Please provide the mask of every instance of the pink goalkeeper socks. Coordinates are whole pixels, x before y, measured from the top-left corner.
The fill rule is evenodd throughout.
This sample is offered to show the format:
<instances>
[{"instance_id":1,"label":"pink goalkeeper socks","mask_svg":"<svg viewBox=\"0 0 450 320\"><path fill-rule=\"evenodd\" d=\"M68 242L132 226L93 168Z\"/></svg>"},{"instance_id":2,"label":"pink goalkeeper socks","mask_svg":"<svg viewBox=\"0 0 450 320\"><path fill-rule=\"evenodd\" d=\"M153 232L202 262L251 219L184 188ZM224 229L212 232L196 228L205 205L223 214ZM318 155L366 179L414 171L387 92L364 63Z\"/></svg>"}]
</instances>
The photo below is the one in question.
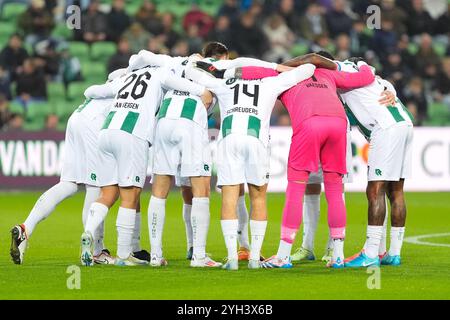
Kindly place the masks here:
<instances>
[{"instance_id":1,"label":"pink goalkeeper socks","mask_svg":"<svg viewBox=\"0 0 450 320\"><path fill-rule=\"evenodd\" d=\"M298 183L289 181L288 186L286 192L286 200L283 215L281 231L281 240L286 242L292 244L295 239L296 234L302 221L302 208L303 198L306 188L306 183Z\"/></svg>"}]
</instances>

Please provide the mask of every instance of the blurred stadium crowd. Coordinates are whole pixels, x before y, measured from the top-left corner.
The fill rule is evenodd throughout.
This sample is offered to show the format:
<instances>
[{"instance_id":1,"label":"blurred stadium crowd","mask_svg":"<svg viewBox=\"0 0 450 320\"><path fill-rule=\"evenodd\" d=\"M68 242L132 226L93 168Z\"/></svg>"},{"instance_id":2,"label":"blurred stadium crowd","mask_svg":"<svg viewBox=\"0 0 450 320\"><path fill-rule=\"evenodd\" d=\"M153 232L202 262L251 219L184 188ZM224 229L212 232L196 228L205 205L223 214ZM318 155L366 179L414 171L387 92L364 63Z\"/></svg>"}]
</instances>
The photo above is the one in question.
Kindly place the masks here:
<instances>
[{"instance_id":1,"label":"blurred stadium crowd","mask_svg":"<svg viewBox=\"0 0 450 320\"><path fill-rule=\"evenodd\" d=\"M416 125L441 126L450 124L450 0L269 0L127 0L24 0L18 1L0 0L0 131L23 130L29 131L50 130L63 130L70 113L82 102L84 89L91 84L104 82L108 72L127 65L131 55L144 48L156 53L184 56L200 51L205 42L212 40L223 42L237 55L256 57L272 61L282 61L311 51L328 50L340 61L352 56L363 56L384 77L395 84L399 96L415 116ZM375 3L381 8L381 29L371 30L366 27L366 8ZM74 4L81 7L81 29L69 30L66 25L66 8ZM289 117L280 104L276 106L272 120L273 125L289 126ZM213 119L211 126L217 125Z\"/></svg>"}]
</instances>

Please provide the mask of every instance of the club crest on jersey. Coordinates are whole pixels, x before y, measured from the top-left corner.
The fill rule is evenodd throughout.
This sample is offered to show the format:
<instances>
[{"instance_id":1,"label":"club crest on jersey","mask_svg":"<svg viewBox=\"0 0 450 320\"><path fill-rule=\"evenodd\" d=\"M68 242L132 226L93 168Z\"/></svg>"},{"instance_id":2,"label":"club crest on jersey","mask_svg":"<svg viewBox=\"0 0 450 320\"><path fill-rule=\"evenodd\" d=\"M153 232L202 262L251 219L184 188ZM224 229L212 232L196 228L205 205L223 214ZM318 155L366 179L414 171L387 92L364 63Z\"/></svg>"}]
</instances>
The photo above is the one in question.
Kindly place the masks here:
<instances>
[{"instance_id":1,"label":"club crest on jersey","mask_svg":"<svg viewBox=\"0 0 450 320\"><path fill-rule=\"evenodd\" d=\"M140 178L141 177L137 176L136 175L135 180L138 184L140 182Z\"/></svg>"},{"instance_id":2,"label":"club crest on jersey","mask_svg":"<svg viewBox=\"0 0 450 320\"><path fill-rule=\"evenodd\" d=\"M91 173L90 177L92 181L96 181L97 178L95 173Z\"/></svg>"},{"instance_id":3,"label":"club crest on jersey","mask_svg":"<svg viewBox=\"0 0 450 320\"><path fill-rule=\"evenodd\" d=\"M209 165L205 164L204 167L204 171L209 172L210 168L209 169Z\"/></svg>"},{"instance_id":4,"label":"club crest on jersey","mask_svg":"<svg viewBox=\"0 0 450 320\"><path fill-rule=\"evenodd\" d=\"M382 176L382 171L379 169L375 169L375 174L378 176Z\"/></svg>"},{"instance_id":5,"label":"club crest on jersey","mask_svg":"<svg viewBox=\"0 0 450 320\"><path fill-rule=\"evenodd\" d=\"M231 78L226 81L226 85L230 85L234 83L234 81L235 83L237 79L235 78Z\"/></svg>"}]
</instances>

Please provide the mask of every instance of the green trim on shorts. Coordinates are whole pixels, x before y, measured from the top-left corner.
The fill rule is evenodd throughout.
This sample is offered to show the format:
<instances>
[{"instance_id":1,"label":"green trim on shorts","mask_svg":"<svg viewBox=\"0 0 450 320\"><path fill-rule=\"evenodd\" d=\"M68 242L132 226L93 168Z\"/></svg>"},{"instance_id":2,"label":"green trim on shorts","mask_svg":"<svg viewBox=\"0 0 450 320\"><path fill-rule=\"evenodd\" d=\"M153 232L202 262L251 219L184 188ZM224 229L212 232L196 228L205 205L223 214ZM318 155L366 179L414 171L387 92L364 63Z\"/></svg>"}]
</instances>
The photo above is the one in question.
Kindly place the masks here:
<instances>
[{"instance_id":1,"label":"green trim on shorts","mask_svg":"<svg viewBox=\"0 0 450 320\"><path fill-rule=\"evenodd\" d=\"M134 129L136 124L139 117L139 113L129 111L121 126L120 130L127 132L131 134L132 133Z\"/></svg>"},{"instance_id":2,"label":"green trim on shorts","mask_svg":"<svg viewBox=\"0 0 450 320\"><path fill-rule=\"evenodd\" d=\"M180 117L183 118L191 120L193 120L195 114L197 103L197 101L193 99L189 98L185 98L182 110Z\"/></svg>"},{"instance_id":3,"label":"green trim on shorts","mask_svg":"<svg viewBox=\"0 0 450 320\"><path fill-rule=\"evenodd\" d=\"M116 112L117 111L111 111L105 119L104 123L102 127L102 129L107 129L109 126Z\"/></svg>"}]
</instances>

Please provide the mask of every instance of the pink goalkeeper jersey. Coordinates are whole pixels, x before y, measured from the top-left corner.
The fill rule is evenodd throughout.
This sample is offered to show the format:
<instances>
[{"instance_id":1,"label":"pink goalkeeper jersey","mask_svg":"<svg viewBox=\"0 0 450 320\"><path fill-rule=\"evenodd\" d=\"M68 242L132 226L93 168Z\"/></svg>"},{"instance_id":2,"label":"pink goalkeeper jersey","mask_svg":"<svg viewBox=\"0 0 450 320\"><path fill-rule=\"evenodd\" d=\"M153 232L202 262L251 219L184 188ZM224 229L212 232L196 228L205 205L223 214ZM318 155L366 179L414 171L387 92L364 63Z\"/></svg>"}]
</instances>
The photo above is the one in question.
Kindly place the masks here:
<instances>
[{"instance_id":1,"label":"pink goalkeeper jersey","mask_svg":"<svg viewBox=\"0 0 450 320\"><path fill-rule=\"evenodd\" d=\"M367 65L362 65L359 72L353 73L323 69L317 69L312 77L307 80L301 82L284 93L279 97L289 112L294 133L296 132L303 121L313 116L331 116L346 119L346 114L337 94L337 88L342 89L351 89L365 86L370 84L375 80L375 76ZM242 78L248 80L274 76L278 74L275 70L271 69L256 67L242 67Z\"/></svg>"}]
</instances>

